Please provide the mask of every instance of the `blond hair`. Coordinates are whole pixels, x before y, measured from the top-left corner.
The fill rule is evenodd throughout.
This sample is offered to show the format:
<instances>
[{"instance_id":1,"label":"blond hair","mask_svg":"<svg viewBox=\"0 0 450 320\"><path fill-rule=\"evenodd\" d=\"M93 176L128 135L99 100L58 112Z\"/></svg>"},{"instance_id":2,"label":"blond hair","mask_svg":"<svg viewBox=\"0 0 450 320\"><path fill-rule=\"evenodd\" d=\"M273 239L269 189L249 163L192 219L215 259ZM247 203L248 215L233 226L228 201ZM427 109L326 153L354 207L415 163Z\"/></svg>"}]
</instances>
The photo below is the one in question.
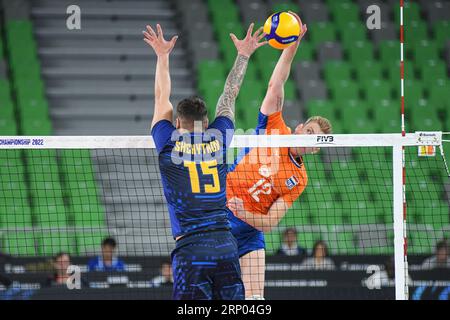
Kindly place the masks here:
<instances>
[{"instance_id":1,"label":"blond hair","mask_svg":"<svg viewBox=\"0 0 450 320\"><path fill-rule=\"evenodd\" d=\"M319 116L312 116L314 117L310 117L305 123L305 125L311 122L316 122L319 126L321 130L324 134L331 134L332 132L332 126L330 121L326 118Z\"/></svg>"}]
</instances>

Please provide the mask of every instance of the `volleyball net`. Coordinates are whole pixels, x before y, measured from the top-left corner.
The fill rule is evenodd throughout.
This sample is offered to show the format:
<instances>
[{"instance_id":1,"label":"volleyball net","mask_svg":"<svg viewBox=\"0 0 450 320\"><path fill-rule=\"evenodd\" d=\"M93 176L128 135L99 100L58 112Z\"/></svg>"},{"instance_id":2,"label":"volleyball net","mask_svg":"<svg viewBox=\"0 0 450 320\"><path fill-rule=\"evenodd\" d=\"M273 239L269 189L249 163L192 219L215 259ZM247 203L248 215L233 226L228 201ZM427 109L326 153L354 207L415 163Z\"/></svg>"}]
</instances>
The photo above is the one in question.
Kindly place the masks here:
<instances>
[{"instance_id":1,"label":"volleyball net","mask_svg":"<svg viewBox=\"0 0 450 320\"><path fill-rule=\"evenodd\" d=\"M265 288L269 299L272 292L298 292L308 285L308 272L331 272L358 271L357 280L349 280L349 286L358 285L367 289L368 296L384 285L396 299L407 299L411 294L408 289L417 286L411 273L423 271L424 258L435 255L437 245L448 237L450 232L449 211L450 187L442 146L442 134L438 132L420 132L408 134L368 134L288 136L238 135L234 137L227 161L232 164L237 153L244 148L257 148L269 150L297 147L320 147L320 153L303 155L303 163L308 177L306 187L277 225L265 234L267 263ZM41 274L49 272L36 261L52 258L54 268L55 255L66 252L71 258L70 264L80 265L84 287L110 289L116 285L123 285L123 297L134 288L153 290L145 296L156 299L163 297L161 287L165 265L170 264L170 252L175 248L158 165L158 156L151 137L135 136L99 137L83 136L53 137L0 137L0 251L29 265L18 271L11 267L4 273L14 279L17 274ZM102 255L102 240L113 237L118 244L114 255L126 261L119 271L127 273L126 278L101 278L91 267L91 260ZM315 255L314 249L318 241L325 242L327 259L324 265L316 266L303 263ZM371 278L370 265L380 265L375 271L388 271L390 260L393 274L385 278ZM289 240L288 232L292 232L299 250L297 255L288 250ZM46 286L43 282L34 278L26 282L36 291ZM298 178L288 176L285 182L288 188L301 182ZM329 280L312 286L333 286L333 280ZM359 262L352 265L350 260L341 257L352 257ZM31 264L27 258L37 258ZM345 279L338 285L345 286Z\"/></svg>"}]
</instances>

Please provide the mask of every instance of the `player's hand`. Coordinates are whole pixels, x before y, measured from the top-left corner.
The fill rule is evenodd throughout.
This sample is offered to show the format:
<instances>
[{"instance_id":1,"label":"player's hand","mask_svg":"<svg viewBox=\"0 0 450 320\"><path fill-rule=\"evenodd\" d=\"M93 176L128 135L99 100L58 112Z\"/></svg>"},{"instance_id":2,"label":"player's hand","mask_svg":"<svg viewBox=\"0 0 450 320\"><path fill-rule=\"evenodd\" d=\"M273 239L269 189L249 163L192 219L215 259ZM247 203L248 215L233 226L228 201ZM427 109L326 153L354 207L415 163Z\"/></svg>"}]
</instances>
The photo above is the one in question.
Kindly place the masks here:
<instances>
[{"instance_id":1,"label":"player's hand","mask_svg":"<svg viewBox=\"0 0 450 320\"><path fill-rule=\"evenodd\" d=\"M161 26L157 23L157 34L150 25L146 26L147 31L143 31L144 36L144 40L148 45L152 47L158 57L165 55L169 55L172 50L173 49L178 38L178 36L173 36L170 41L165 40Z\"/></svg>"},{"instance_id":2,"label":"player's hand","mask_svg":"<svg viewBox=\"0 0 450 320\"><path fill-rule=\"evenodd\" d=\"M261 31L263 31L263 27L260 28L252 35L254 24L253 22L249 27L245 38L241 40L237 39L237 37L232 33L229 34L233 42L237 49L239 55L243 55L247 57L250 57L256 49L268 43L266 41L260 42L260 40L264 38L265 34Z\"/></svg>"},{"instance_id":3,"label":"player's hand","mask_svg":"<svg viewBox=\"0 0 450 320\"><path fill-rule=\"evenodd\" d=\"M239 217L244 215L245 214L245 210L243 200L237 197L232 197L228 202L227 206L235 215Z\"/></svg>"}]
</instances>

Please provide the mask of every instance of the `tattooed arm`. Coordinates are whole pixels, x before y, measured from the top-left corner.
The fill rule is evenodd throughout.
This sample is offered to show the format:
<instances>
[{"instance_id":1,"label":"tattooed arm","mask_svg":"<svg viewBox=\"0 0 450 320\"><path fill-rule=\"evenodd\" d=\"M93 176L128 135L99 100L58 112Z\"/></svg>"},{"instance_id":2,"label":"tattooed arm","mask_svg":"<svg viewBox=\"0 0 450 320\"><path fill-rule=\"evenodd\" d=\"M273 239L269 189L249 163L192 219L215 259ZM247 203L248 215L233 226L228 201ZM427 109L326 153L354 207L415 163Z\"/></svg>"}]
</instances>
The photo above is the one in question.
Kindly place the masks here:
<instances>
[{"instance_id":1,"label":"tattooed arm","mask_svg":"<svg viewBox=\"0 0 450 320\"><path fill-rule=\"evenodd\" d=\"M235 105L235 101L239 92L246 70L248 63L249 58L242 55L238 55L235 61L234 65L227 78L225 84L224 90L219 98L218 103L216 107L216 117L221 116L225 116L229 118L234 122Z\"/></svg>"},{"instance_id":2,"label":"tattooed arm","mask_svg":"<svg viewBox=\"0 0 450 320\"><path fill-rule=\"evenodd\" d=\"M302 37L303 37L307 30L306 25L302 26L303 31L296 43L285 49L282 53L273 72L269 82L267 91L261 107L261 112L266 115L269 115L282 110L284 99L284 85L288 78L293 60L296 53ZM295 13L291 12L290 13L295 15L299 21L300 25L302 25L299 17Z\"/></svg>"},{"instance_id":3,"label":"tattooed arm","mask_svg":"<svg viewBox=\"0 0 450 320\"><path fill-rule=\"evenodd\" d=\"M238 52L238 55L225 83L224 90L219 99L216 108L216 117L221 116L225 116L229 118L234 122L235 105L235 101L239 92L247 67L249 58L256 49L267 43L267 41L259 42L264 36L264 33L261 33L263 28L259 28L252 36L253 27L253 22L248 29L246 37L242 40L238 40L234 34L229 34L236 47Z\"/></svg>"}]
</instances>

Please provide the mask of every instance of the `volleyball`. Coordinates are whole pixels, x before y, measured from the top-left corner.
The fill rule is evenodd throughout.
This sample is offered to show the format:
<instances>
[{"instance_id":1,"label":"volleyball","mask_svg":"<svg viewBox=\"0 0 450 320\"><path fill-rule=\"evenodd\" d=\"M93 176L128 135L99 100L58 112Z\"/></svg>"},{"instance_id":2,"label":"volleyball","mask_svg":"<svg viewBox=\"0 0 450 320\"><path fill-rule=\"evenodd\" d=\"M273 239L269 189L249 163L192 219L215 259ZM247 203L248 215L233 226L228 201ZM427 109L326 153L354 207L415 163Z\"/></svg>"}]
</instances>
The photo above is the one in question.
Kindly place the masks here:
<instances>
[{"instance_id":1,"label":"volleyball","mask_svg":"<svg viewBox=\"0 0 450 320\"><path fill-rule=\"evenodd\" d=\"M302 31L302 28L295 16L287 12L278 12L271 15L266 21L264 25L264 33L266 33L266 40L268 40L269 45L274 48L282 50L286 48L296 42Z\"/></svg>"}]
</instances>

